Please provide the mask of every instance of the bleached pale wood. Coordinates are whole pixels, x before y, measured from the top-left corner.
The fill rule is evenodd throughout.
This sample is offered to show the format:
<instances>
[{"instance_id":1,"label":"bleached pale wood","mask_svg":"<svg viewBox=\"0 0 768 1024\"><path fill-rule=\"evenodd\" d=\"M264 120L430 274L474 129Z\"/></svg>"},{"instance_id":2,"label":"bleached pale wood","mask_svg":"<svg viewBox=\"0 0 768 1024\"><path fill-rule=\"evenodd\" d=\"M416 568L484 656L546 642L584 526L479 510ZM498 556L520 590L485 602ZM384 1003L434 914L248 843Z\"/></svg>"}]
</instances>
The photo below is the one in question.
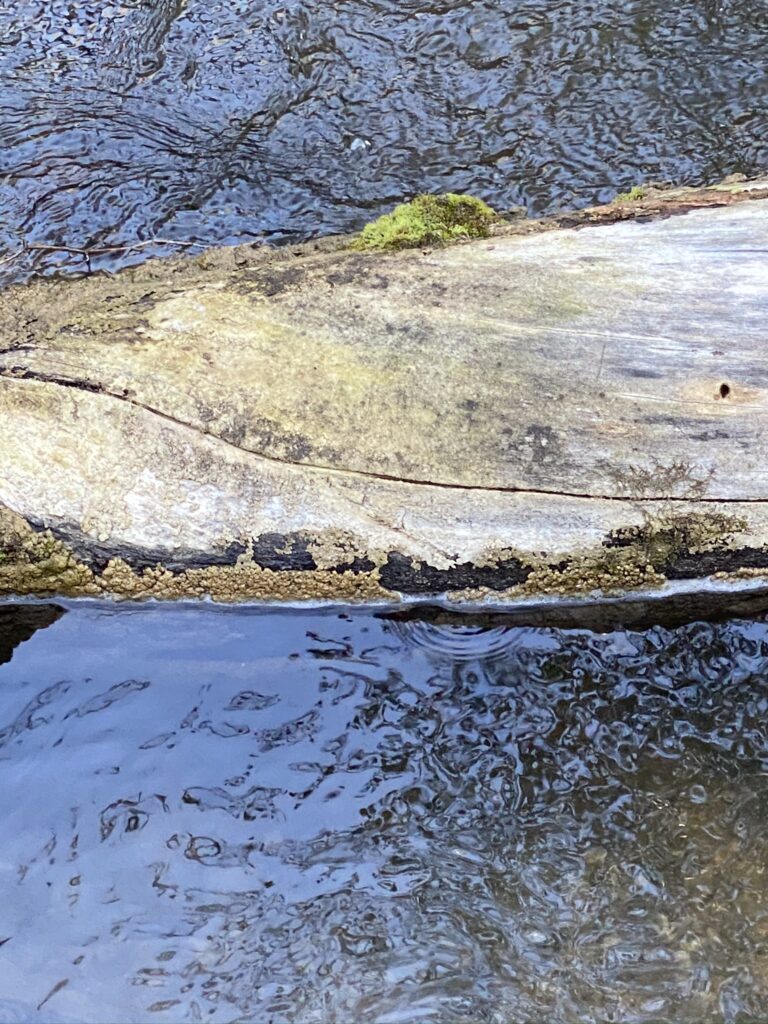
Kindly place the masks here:
<instances>
[{"instance_id":1,"label":"bleached pale wood","mask_svg":"<svg viewBox=\"0 0 768 1024\"><path fill-rule=\"evenodd\" d=\"M104 552L150 551L171 560L178 550L212 556L236 539L343 531L354 538L356 554L390 552L441 569L467 562L482 565L491 552L507 549L555 562L598 547L611 532L647 521L649 515L699 508L735 515L745 522L738 541L756 551L768 540L763 502L768 502L768 200L758 199L673 216L497 237L448 249L381 256L336 251L259 258L226 253L163 271L160 264L111 278L14 289L0 297L0 503L40 526L66 525Z\"/></svg>"}]
</instances>

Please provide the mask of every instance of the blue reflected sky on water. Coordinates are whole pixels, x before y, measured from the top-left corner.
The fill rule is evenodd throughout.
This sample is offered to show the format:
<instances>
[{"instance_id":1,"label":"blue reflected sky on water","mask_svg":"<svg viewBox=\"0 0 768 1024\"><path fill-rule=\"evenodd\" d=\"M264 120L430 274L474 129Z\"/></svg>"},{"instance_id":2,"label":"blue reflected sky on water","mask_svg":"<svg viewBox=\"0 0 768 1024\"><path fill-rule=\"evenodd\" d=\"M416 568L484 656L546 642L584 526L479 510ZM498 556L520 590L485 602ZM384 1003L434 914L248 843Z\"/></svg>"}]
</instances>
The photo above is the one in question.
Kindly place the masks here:
<instances>
[{"instance_id":1,"label":"blue reflected sky on water","mask_svg":"<svg viewBox=\"0 0 768 1024\"><path fill-rule=\"evenodd\" d=\"M361 612L300 613L79 606L21 643L0 671L2 941L0 967L0 1019L280 1021L757 1020L768 991L768 885L765 878L768 745L768 629L763 622L690 625L635 633L452 627L397 621Z\"/></svg>"},{"instance_id":2,"label":"blue reflected sky on water","mask_svg":"<svg viewBox=\"0 0 768 1024\"><path fill-rule=\"evenodd\" d=\"M503 210L520 203L537 214L608 200L637 181L701 183L735 172L754 174L768 167L768 117L765 83L768 14L763 0L487 0L347 0L325 5L301 0L0 0L0 249L14 251L23 243L95 248L161 237L210 244L287 241L355 229L399 200L422 191L471 191ZM0 268L6 281L41 272L87 270L81 255L37 250ZM170 248L113 252L92 261L92 269L114 269Z\"/></svg>"}]
</instances>

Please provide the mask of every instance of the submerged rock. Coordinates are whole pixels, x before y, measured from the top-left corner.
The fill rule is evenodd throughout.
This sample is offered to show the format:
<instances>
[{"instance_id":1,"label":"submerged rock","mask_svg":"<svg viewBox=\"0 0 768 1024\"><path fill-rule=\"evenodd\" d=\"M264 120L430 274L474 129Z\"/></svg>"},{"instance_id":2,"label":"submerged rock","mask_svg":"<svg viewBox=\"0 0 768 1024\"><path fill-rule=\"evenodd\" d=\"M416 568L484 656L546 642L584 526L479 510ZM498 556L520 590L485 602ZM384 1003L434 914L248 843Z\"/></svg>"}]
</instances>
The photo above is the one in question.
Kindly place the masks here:
<instances>
[{"instance_id":1,"label":"submerged rock","mask_svg":"<svg viewBox=\"0 0 768 1024\"><path fill-rule=\"evenodd\" d=\"M763 252L768 215L768 180L657 194L549 221L495 227L492 238L425 252L359 253L331 241L294 251L221 250L192 261L158 261L119 275L9 289L0 295L0 506L0 590L16 593L346 601L448 596L455 601L529 607L531 602L621 594L643 600L710 589L768 591L768 469L762 457L768 396L763 353L768 291Z\"/></svg>"}]
</instances>

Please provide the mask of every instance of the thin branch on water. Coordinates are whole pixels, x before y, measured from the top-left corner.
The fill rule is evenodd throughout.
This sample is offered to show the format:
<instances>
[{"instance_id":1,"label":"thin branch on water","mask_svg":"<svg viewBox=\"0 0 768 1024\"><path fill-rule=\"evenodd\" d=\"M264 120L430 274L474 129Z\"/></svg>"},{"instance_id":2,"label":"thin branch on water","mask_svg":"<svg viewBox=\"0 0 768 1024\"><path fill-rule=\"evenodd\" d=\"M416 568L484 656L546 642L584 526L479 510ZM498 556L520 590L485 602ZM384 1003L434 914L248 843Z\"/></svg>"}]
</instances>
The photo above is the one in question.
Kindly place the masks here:
<instances>
[{"instance_id":1,"label":"thin branch on water","mask_svg":"<svg viewBox=\"0 0 768 1024\"><path fill-rule=\"evenodd\" d=\"M0 266L14 262L15 260L19 258L25 253L26 249L23 248L18 250L0 257Z\"/></svg>"},{"instance_id":2,"label":"thin branch on water","mask_svg":"<svg viewBox=\"0 0 768 1024\"><path fill-rule=\"evenodd\" d=\"M29 252L64 252L84 256L89 266L91 257L117 253L123 253L153 245L168 245L182 247L199 247L203 249L212 248L210 244L161 238L152 238L125 245L84 248L62 245L52 245L33 243L24 245L16 251L0 256L0 266L7 265L13 262Z\"/></svg>"}]
</instances>

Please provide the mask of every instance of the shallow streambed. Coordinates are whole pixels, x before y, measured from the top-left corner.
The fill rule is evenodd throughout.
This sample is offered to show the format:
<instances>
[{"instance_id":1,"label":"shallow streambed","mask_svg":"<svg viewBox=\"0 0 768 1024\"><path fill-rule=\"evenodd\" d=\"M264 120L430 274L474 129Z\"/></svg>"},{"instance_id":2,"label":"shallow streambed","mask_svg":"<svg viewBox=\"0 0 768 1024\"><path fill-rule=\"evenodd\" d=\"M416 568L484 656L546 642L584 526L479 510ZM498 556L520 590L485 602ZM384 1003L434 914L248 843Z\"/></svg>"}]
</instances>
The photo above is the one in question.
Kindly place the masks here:
<instances>
[{"instance_id":1,"label":"shallow streambed","mask_svg":"<svg viewBox=\"0 0 768 1024\"><path fill-rule=\"evenodd\" d=\"M457 627L394 620L381 614L78 606L62 611L27 605L0 608L0 692L2 914L0 918L0 1020L129 1021L398 1021L755 1020L768 994L768 775L768 626L761 622L698 624L636 633Z\"/></svg>"}]
</instances>

